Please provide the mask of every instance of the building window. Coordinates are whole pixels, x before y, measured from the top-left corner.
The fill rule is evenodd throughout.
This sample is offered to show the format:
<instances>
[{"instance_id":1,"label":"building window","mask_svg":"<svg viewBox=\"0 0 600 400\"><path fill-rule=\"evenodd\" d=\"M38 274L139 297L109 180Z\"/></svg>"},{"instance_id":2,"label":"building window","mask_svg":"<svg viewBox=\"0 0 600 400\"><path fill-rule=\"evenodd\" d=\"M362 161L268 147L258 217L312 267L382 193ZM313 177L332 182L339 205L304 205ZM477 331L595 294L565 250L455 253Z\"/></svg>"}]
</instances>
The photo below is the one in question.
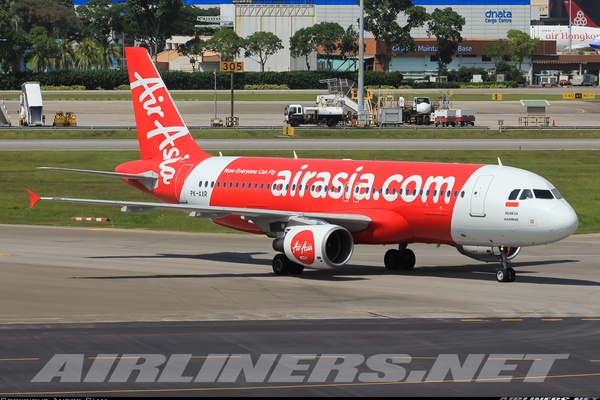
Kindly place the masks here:
<instances>
[{"instance_id":1,"label":"building window","mask_svg":"<svg viewBox=\"0 0 600 400\"><path fill-rule=\"evenodd\" d=\"M431 55L430 58L430 62L436 62L437 64L438 60L438 56L436 55Z\"/></svg>"},{"instance_id":2,"label":"building window","mask_svg":"<svg viewBox=\"0 0 600 400\"><path fill-rule=\"evenodd\" d=\"M492 61L491 57L490 57L483 55L482 56L482 62L490 62Z\"/></svg>"}]
</instances>

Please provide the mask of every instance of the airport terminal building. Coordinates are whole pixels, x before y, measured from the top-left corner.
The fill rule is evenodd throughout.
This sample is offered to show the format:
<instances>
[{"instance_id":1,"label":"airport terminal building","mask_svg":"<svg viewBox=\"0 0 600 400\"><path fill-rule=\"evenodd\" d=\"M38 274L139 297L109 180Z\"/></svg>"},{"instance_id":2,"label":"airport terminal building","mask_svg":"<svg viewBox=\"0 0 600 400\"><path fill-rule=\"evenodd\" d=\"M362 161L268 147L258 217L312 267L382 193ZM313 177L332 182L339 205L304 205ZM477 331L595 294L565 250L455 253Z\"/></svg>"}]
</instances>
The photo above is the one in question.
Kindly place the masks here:
<instances>
[{"instance_id":1,"label":"airport terminal building","mask_svg":"<svg viewBox=\"0 0 600 400\"><path fill-rule=\"evenodd\" d=\"M257 31L272 32L281 38L284 49L269 58L265 66L265 71L286 71L307 69L304 57L292 58L289 49L289 39L298 30L323 22L337 22L345 29L352 24L357 32L360 13L359 0L185 0L186 4L207 8L217 6L220 10L221 20L229 22L239 36L246 37ZM557 24L566 22L564 0L413 0L413 5L422 6L430 13L437 9L449 7L464 17L466 21L462 31L463 41L448 69L455 70L464 67L494 68L495 63L483 54L483 46L488 41L506 38L507 32L514 29L529 33L532 24L542 24L547 20ZM600 68L600 55L571 56L564 59L556 54L556 46L551 42L542 44L533 59L525 60L521 65L523 72L529 76L531 82L535 84L535 76L547 70L569 68L595 71L596 77ZM408 77L418 78L438 71L435 59L435 39L427 36L426 27L412 30L417 46L415 51L392 58L389 71L401 71ZM371 33L365 31L365 70L383 70L378 58L385 47L376 43ZM323 69L327 64L321 55L315 53L310 58L311 70ZM260 71L259 62L242 56L236 60L244 62L246 71ZM586 0L570 0L578 3L581 8L591 15L598 12L597 7ZM198 70L211 70L219 67L211 54L204 65L198 65ZM170 68L189 67L189 60L174 63ZM406 16L400 15L398 21L401 25L406 23ZM177 49L177 44L172 41L167 45L171 49ZM84 4L87 0L75 0L75 4ZM358 63L345 63L355 69ZM334 62L334 69L340 66Z\"/></svg>"}]
</instances>

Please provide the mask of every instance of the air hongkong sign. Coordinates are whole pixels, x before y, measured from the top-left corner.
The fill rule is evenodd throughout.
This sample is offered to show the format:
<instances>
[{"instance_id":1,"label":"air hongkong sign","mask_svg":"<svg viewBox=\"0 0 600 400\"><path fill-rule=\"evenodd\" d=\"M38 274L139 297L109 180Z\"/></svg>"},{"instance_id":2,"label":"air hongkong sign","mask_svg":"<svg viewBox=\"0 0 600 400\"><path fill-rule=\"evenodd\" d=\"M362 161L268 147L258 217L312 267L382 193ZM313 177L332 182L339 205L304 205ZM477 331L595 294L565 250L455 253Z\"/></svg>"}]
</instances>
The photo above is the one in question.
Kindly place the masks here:
<instances>
[{"instance_id":1,"label":"air hongkong sign","mask_svg":"<svg viewBox=\"0 0 600 400\"><path fill-rule=\"evenodd\" d=\"M511 11L507 10L486 10L485 13L485 23L487 24L508 23L512 23L512 18L513 16Z\"/></svg>"}]
</instances>

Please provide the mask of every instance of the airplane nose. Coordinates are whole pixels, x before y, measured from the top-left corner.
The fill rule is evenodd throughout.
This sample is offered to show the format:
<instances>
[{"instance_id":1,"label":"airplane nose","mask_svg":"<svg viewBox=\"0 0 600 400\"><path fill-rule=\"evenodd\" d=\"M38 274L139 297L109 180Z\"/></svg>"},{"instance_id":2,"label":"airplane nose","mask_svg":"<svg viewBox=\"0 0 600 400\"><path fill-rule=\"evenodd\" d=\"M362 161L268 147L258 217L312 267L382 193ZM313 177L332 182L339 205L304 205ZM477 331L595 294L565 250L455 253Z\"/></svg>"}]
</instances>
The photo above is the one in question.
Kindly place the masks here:
<instances>
[{"instance_id":1,"label":"airplane nose","mask_svg":"<svg viewBox=\"0 0 600 400\"><path fill-rule=\"evenodd\" d=\"M567 203L562 205L551 210L549 214L548 224L550 229L559 240L566 238L575 232L578 226L578 219L577 215L571 206Z\"/></svg>"}]
</instances>

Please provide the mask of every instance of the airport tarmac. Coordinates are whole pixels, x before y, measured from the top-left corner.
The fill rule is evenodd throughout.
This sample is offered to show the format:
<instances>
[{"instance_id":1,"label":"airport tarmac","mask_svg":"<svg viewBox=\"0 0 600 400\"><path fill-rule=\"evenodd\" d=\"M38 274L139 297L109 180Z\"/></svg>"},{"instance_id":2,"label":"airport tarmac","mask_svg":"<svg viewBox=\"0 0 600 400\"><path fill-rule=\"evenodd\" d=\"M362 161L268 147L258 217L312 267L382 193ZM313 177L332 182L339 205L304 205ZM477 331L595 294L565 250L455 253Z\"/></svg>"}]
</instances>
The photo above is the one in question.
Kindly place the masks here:
<instances>
[{"instance_id":1,"label":"airport tarmac","mask_svg":"<svg viewBox=\"0 0 600 400\"><path fill-rule=\"evenodd\" d=\"M266 320L357 318L433 318L600 317L600 303L595 301L600 287L600 270L597 259L600 234L575 236L551 245L524 248L512 263L518 275L514 283L498 283L495 278L496 263L485 264L461 255L453 247L418 244L411 245L417 256L417 267L411 272L389 272L383 266L384 246L356 246L354 256L346 267L330 271L307 270L300 276L277 276L272 273L271 260L274 254L269 237L244 234L179 233L113 229L108 224L97 223L89 228L71 228L1 225L0 275L4 284L0 296L0 323L41 323L137 321Z\"/></svg>"},{"instance_id":2,"label":"airport tarmac","mask_svg":"<svg viewBox=\"0 0 600 400\"><path fill-rule=\"evenodd\" d=\"M88 228L0 225L0 275L2 279L0 319L0 395L5 396L192 396L521 396L525 393L550 393L554 396L593 396L597 394L600 305L596 300L600 286L600 269L597 262L600 234L575 235L552 245L524 248L512 264L518 275L513 283L497 283L494 265L473 261L447 246L411 245L417 255L417 267L411 271L388 271L381 265L385 246L357 246L349 265L333 271L306 270L301 276L277 276L271 272L271 239L247 234L186 233L115 229L98 223ZM231 363L230 378L221 366L207 377L203 366L210 357ZM280 361L269 375L258 359L284 360L286 356L299 361ZM342 364L348 366L351 375L337 373Z\"/></svg>"},{"instance_id":3,"label":"airport tarmac","mask_svg":"<svg viewBox=\"0 0 600 400\"><path fill-rule=\"evenodd\" d=\"M53 117L57 111L70 111L76 113L78 126L104 127L117 126L135 127L132 102L127 100L115 101L110 100L96 101L90 100L82 101L44 100L44 113L46 117L46 125L51 125ZM476 114L476 126L497 129L500 121L506 126L519 126L519 117L526 116L526 110L519 101L482 101L478 102L460 101L453 101L450 106L455 109L461 108L474 110ZM551 101L546 113L551 125L570 127L600 126L600 101L568 100L566 101ZM280 101L261 102L257 101L234 101L233 115L239 118L239 127L278 127L283 125L283 109L290 102ZM215 101L175 101L188 127L210 127L210 121L215 115ZM216 115L223 120L232 115L231 101L218 101L216 105L217 110ZM17 126L19 106L18 101L6 100L6 105L11 117L12 125ZM521 89L524 99L538 91ZM433 98L439 95L439 91L430 91ZM544 93L554 93L559 91L549 89ZM563 89L567 91L580 91L583 89ZM583 91L598 91L595 87ZM517 89L505 92L515 92Z\"/></svg>"}]
</instances>

